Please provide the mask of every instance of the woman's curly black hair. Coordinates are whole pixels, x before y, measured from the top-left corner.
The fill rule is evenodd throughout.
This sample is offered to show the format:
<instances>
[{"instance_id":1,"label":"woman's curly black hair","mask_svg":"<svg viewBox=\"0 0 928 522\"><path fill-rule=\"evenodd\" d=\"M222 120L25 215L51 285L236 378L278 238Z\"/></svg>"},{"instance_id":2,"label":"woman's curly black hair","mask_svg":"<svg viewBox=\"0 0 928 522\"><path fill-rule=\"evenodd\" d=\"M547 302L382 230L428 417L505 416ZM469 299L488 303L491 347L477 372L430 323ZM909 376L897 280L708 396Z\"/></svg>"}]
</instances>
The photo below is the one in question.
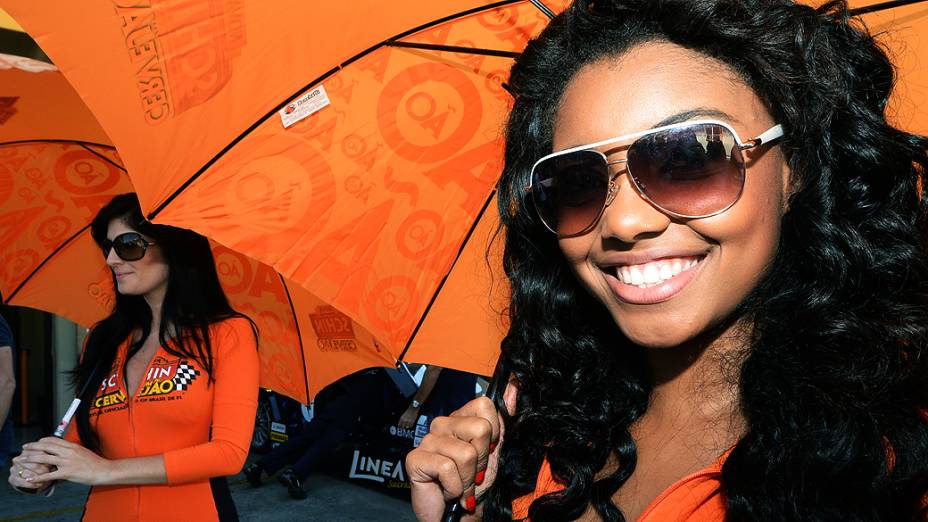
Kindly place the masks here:
<instances>
[{"instance_id":1,"label":"woman's curly black hair","mask_svg":"<svg viewBox=\"0 0 928 522\"><path fill-rule=\"evenodd\" d=\"M611 498L636 468L636 447L628 427L646 411L651 387L641 349L623 336L604 308L581 287L558 248L557 239L539 222L524 191L533 162L552 150L553 116L567 84L581 67L601 59L618 57L641 42L668 41L725 63L756 92L787 133L781 145L790 168L792 191L772 269L734 314L753 325L740 368L739 405L746 422L745 432L723 465L722 480L728 520L908 520L926 517L923 498L928 490L928 308L925 200L920 184L928 163L928 139L896 129L887 119L887 104L896 78L891 61L860 21L850 17L845 2L837 1L815 8L785 0L577 0L528 46L513 67L509 85L516 99L508 122L504 172L500 183L499 204L505 236L504 268L512 286L509 332L502 345L501 366L520 386L516 414L507 418L498 476L484 503L484 520L510 520L512 499L532 491L544 457L567 489L535 500L528 513L534 522L576 519L591 505L604 520L624 520ZM612 475L597 477L611 455L619 463Z\"/></svg>"}]
</instances>

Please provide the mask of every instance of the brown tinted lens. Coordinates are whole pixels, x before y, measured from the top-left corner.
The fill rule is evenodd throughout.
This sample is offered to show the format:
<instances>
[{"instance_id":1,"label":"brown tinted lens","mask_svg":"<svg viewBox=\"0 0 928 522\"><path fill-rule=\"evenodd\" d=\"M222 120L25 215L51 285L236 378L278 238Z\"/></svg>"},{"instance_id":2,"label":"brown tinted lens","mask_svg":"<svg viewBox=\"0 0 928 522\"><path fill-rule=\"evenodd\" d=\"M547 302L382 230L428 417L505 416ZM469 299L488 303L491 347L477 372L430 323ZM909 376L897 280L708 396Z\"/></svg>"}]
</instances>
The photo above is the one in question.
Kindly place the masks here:
<instances>
[{"instance_id":1,"label":"brown tinted lens","mask_svg":"<svg viewBox=\"0 0 928 522\"><path fill-rule=\"evenodd\" d=\"M141 259L145 255L146 247L145 241L140 235L133 233L127 233L116 237L113 241L113 246L118 257L125 261L133 261Z\"/></svg>"},{"instance_id":2,"label":"brown tinted lens","mask_svg":"<svg viewBox=\"0 0 928 522\"><path fill-rule=\"evenodd\" d=\"M741 151L731 131L723 126L715 124L700 124L677 128L643 137L635 142L628 150L628 169L643 193L653 202L665 210L684 217L703 217L725 210L737 200L743 187L744 175L744 164Z\"/></svg>"},{"instance_id":3,"label":"brown tinted lens","mask_svg":"<svg viewBox=\"0 0 928 522\"><path fill-rule=\"evenodd\" d=\"M551 158L538 164L533 172L532 188L533 200L540 217L548 227L562 236L573 235L583 231L593 224L602 210L606 199L609 181L607 164L602 155L593 151L579 151Z\"/></svg>"}]
</instances>

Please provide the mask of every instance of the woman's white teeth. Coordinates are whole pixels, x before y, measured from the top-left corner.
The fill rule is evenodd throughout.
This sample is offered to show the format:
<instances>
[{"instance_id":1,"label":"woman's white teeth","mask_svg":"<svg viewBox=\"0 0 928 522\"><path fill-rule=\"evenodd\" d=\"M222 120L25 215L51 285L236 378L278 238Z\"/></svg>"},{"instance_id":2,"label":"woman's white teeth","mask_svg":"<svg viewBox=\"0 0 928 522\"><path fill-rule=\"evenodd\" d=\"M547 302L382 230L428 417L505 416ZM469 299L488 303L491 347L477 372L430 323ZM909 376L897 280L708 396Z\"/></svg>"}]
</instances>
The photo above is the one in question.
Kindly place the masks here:
<instances>
[{"instance_id":1,"label":"woman's white teeth","mask_svg":"<svg viewBox=\"0 0 928 522\"><path fill-rule=\"evenodd\" d=\"M696 258L679 258L675 259L666 259L639 265L616 267L616 275L624 283L642 288L646 288L658 285L687 270L694 267L700 261Z\"/></svg>"},{"instance_id":2,"label":"woman's white teeth","mask_svg":"<svg viewBox=\"0 0 928 522\"><path fill-rule=\"evenodd\" d=\"M652 264L648 264L650 265L646 265L643 271L644 283L647 284L653 284L658 282L661 280L661 276L660 269Z\"/></svg>"},{"instance_id":3,"label":"woman's white teeth","mask_svg":"<svg viewBox=\"0 0 928 522\"><path fill-rule=\"evenodd\" d=\"M672 278L674 274L671 266L667 264L663 264L659 270L659 278L662 280L666 280Z\"/></svg>"}]
</instances>

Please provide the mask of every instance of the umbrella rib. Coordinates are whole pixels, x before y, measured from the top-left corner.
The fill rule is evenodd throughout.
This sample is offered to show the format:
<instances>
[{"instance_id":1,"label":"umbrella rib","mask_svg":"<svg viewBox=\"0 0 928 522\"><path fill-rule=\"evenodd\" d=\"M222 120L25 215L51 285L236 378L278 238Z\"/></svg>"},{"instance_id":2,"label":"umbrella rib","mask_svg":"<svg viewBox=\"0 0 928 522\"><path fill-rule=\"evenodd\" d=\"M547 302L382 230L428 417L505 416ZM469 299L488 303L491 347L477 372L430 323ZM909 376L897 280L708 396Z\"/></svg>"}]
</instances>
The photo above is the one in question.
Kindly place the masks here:
<instances>
[{"instance_id":1,"label":"umbrella rib","mask_svg":"<svg viewBox=\"0 0 928 522\"><path fill-rule=\"evenodd\" d=\"M73 144L83 146L88 145L115 150L115 146L93 142L79 140L59 139L27 139L25 140L19 140L0 142L0 146L17 145L35 143L60 143Z\"/></svg>"},{"instance_id":2,"label":"umbrella rib","mask_svg":"<svg viewBox=\"0 0 928 522\"><path fill-rule=\"evenodd\" d=\"M525 0L502 0L495 3L466 10L456 14L441 18L406 31L372 46L326 72L299 89L281 102L247 128L192 175L146 217L151 222L159 214L198 178L233 147L269 118L281 110L290 100L311 87L320 83L346 66L383 47L397 40L418 32L454 19L512 4L518 3Z\"/></svg>"},{"instance_id":3,"label":"umbrella rib","mask_svg":"<svg viewBox=\"0 0 928 522\"><path fill-rule=\"evenodd\" d=\"M111 159L90 148L92 146L108 149L115 151L115 147L97 143L77 140L55 139L35 139L31 140L20 140L5 142L0 142L0 146L16 145L34 143L60 143L73 144L77 145L120 170L127 173L127 169L123 166L118 164Z\"/></svg>"},{"instance_id":4,"label":"umbrella rib","mask_svg":"<svg viewBox=\"0 0 928 522\"><path fill-rule=\"evenodd\" d=\"M546 16L550 19L554 19L555 15L552 11L539 0L530 0L530 2L542 12Z\"/></svg>"},{"instance_id":5,"label":"umbrella rib","mask_svg":"<svg viewBox=\"0 0 928 522\"><path fill-rule=\"evenodd\" d=\"M471 238L479 223L496 194L496 189L492 190L466 235L448 271L444 276L433 294L427 306L421 315L419 320L397 361L403 361L406 354L413 342L441 291L454 269L464 250Z\"/></svg>"},{"instance_id":6,"label":"umbrella rib","mask_svg":"<svg viewBox=\"0 0 928 522\"><path fill-rule=\"evenodd\" d=\"M88 229L92 225L88 223L69 238L63 242L48 255L28 276L23 279L10 295L5 297L3 301L8 304L29 281L59 252L69 245L78 237Z\"/></svg>"},{"instance_id":7,"label":"umbrella rib","mask_svg":"<svg viewBox=\"0 0 928 522\"><path fill-rule=\"evenodd\" d=\"M59 252L74 241L74 240L88 229L92 225L88 223L69 238L63 242L56 248L26 277L17 286L10 295L3 298L2 301L8 304L29 281ZM0 145L5 145L36 142L60 142L77 144L82 146L86 142L82 142L75 140L21 140L23 141L8 142L0 143ZM108 161L125 173L126 169L117 165L107 158L88 148L87 150L95 154ZM101 144L89 143L92 145L108 148L113 148L113 147Z\"/></svg>"},{"instance_id":8,"label":"umbrella rib","mask_svg":"<svg viewBox=\"0 0 928 522\"><path fill-rule=\"evenodd\" d=\"M509 58L515 58L519 56L519 52L507 51L479 48L473 48L457 46L409 42L392 41L385 44L390 47L443 51L500 57Z\"/></svg>"},{"instance_id":9,"label":"umbrella rib","mask_svg":"<svg viewBox=\"0 0 928 522\"><path fill-rule=\"evenodd\" d=\"M306 391L306 400L308 405L311 399L308 382L307 370L305 356L305 352L303 348L303 342L300 329L299 321L287 283L283 275L278 272L279 277L286 294L293 318L296 328L296 334L298 339L299 349L302 361L303 369L304 383Z\"/></svg>"},{"instance_id":10,"label":"umbrella rib","mask_svg":"<svg viewBox=\"0 0 928 522\"><path fill-rule=\"evenodd\" d=\"M77 143L87 151L122 171L127 173L127 169L125 167L118 164L111 159L96 151L90 148L89 146L82 142ZM115 147L106 147L111 149L115 151Z\"/></svg>"},{"instance_id":11,"label":"umbrella rib","mask_svg":"<svg viewBox=\"0 0 928 522\"><path fill-rule=\"evenodd\" d=\"M889 9L924 2L928 0L891 0L884 2L875 4L868 6L861 7L849 10L849 13L853 16L857 16Z\"/></svg>"}]
</instances>

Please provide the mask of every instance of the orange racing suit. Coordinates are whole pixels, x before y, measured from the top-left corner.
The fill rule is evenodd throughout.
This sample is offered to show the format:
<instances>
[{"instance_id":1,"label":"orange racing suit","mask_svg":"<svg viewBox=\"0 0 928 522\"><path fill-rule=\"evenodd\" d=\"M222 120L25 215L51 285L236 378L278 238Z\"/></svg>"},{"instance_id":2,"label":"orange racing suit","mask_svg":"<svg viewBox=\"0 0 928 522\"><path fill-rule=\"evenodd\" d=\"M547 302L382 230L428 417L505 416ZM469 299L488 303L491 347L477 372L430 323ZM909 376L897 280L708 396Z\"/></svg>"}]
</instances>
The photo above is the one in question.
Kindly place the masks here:
<instances>
[{"instance_id":1,"label":"orange racing suit","mask_svg":"<svg viewBox=\"0 0 928 522\"><path fill-rule=\"evenodd\" d=\"M250 323L242 318L233 318L212 325L210 329L213 364L213 383L197 361L168 353L163 347L156 352L131 397L127 394L124 370L129 341L121 345L112 368L103 380L90 410L91 425L100 439L100 454L107 459L117 459L163 455L167 481L164 485L95 486L91 490L84 508L83 520L94 521L236 520L237 516L224 476L238 473L245 462L251 439L257 403L259 363L255 340ZM79 444L76 426L72 424L65 438Z\"/></svg>"}]
</instances>

